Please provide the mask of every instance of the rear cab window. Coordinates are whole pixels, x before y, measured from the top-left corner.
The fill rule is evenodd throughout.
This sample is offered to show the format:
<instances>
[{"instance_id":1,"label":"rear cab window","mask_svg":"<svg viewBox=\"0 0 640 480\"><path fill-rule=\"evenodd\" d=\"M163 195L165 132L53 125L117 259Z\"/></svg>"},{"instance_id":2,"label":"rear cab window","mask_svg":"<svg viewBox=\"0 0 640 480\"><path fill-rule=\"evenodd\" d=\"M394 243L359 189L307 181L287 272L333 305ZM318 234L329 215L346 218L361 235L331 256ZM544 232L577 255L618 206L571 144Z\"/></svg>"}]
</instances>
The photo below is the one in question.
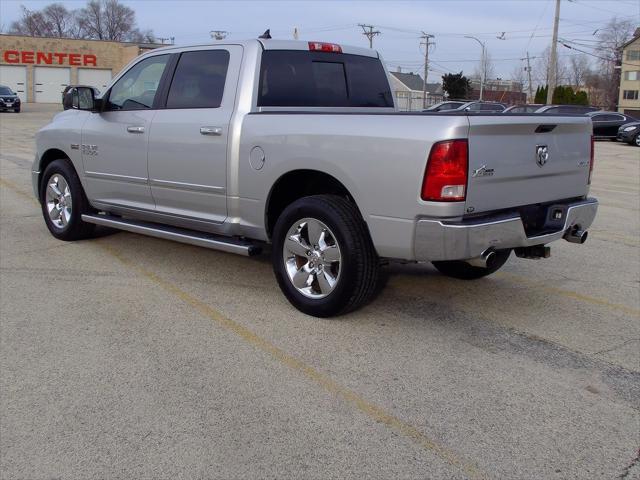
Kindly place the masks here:
<instances>
[{"instance_id":1,"label":"rear cab window","mask_svg":"<svg viewBox=\"0 0 640 480\"><path fill-rule=\"evenodd\" d=\"M379 59L360 55L292 50L267 50L262 53L258 99L258 107L393 107L393 101L386 73Z\"/></svg>"}]
</instances>

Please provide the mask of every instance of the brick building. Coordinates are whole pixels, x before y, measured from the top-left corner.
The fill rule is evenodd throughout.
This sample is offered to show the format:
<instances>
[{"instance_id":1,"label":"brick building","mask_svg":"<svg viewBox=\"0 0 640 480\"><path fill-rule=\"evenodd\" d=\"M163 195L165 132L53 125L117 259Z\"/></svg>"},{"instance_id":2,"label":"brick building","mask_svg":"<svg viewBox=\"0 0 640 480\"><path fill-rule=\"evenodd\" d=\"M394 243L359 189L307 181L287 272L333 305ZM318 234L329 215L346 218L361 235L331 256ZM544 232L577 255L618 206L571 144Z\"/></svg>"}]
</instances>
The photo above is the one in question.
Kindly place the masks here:
<instances>
[{"instance_id":1,"label":"brick building","mask_svg":"<svg viewBox=\"0 0 640 480\"><path fill-rule=\"evenodd\" d=\"M108 41L34 37L15 35L0 35L0 84L7 86L16 92L23 102L56 103L61 101L61 93L68 84L85 84L94 86L102 90L119 71L134 58L147 50L155 48L161 45L116 42Z\"/></svg>"}]
</instances>

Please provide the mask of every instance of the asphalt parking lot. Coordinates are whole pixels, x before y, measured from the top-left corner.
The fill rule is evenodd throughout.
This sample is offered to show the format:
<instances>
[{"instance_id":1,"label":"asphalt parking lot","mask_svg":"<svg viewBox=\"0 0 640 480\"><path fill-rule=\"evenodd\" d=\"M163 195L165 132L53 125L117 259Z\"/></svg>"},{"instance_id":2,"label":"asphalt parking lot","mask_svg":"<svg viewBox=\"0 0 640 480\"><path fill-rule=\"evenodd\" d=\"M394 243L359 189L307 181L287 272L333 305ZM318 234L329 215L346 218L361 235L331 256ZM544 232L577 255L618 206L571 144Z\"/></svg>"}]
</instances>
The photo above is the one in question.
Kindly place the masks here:
<instances>
[{"instance_id":1,"label":"asphalt parking lot","mask_svg":"<svg viewBox=\"0 0 640 480\"><path fill-rule=\"evenodd\" d=\"M58 242L47 232L29 182L35 131L49 120L59 107L26 105L22 114L0 114L0 475L2 479L171 478L498 478L511 479L640 478L640 148L598 141L592 193L602 204L586 245L554 242L551 259L536 261L512 258L498 274L472 283L442 277L429 265L391 265L385 289L371 305L345 317L324 320L308 317L293 309L279 292L267 255L252 259L126 233L116 233L77 243Z\"/></svg>"}]
</instances>

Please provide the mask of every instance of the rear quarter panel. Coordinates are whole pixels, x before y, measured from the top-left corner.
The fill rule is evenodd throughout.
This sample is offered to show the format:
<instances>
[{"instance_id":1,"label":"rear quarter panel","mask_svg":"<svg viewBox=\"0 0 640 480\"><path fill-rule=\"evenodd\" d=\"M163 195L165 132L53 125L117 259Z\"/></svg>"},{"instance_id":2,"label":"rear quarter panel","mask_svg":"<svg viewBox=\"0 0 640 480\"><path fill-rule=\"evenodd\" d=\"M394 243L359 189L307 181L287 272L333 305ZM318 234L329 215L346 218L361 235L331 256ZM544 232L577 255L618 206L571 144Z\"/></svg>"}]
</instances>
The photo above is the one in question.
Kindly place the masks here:
<instances>
[{"instance_id":1,"label":"rear quarter panel","mask_svg":"<svg viewBox=\"0 0 640 480\"><path fill-rule=\"evenodd\" d=\"M380 256L410 259L413 255L414 219L419 216L458 217L462 215L464 205L460 203L443 203L425 202L420 199L420 192L428 154L433 142L453 138L467 138L468 122L467 117L445 117L433 115L336 114L282 113L252 113L244 118L239 152L237 194L246 204L255 207L242 212L252 224L263 225L266 203L272 187L281 176L293 170L306 169L317 170L331 175L341 182L351 194L368 226ZM249 162L250 151L258 145L265 152L265 162L262 169L254 171Z\"/></svg>"}]
</instances>

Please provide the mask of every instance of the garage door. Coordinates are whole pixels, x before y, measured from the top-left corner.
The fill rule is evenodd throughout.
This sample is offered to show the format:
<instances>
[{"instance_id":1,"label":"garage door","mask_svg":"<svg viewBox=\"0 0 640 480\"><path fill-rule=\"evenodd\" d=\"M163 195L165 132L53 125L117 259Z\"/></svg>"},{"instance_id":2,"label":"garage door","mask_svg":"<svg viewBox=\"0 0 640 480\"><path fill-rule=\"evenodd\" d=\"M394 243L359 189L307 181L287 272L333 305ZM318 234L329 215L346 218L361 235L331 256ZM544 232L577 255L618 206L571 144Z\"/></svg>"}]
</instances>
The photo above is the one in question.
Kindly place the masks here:
<instances>
[{"instance_id":1,"label":"garage door","mask_svg":"<svg viewBox=\"0 0 640 480\"><path fill-rule=\"evenodd\" d=\"M78 68L78 84L97 87L102 92L105 90L112 77L111 70L109 69L88 69Z\"/></svg>"},{"instance_id":2,"label":"garage door","mask_svg":"<svg viewBox=\"0 0 640 480\"><path fill-rule=\"evenodd\" d=\"M26 67L22 66L14 66L0 65L0 84L8 87L12 90L17 93L22 102L26 102L27 100L26 92L27 72Z\"/></svg>"},{"instance_id":3,"label":"garage door","mask_svg":"<svg viewBox=\"0 0 640 480\"><path fill-rule=\"evenodd\" d=\"M34 67L35 99L35 103L60 103L62 98L62 92L66 86L70 84L70 68Z\"/></svg>"}]
</instances>

